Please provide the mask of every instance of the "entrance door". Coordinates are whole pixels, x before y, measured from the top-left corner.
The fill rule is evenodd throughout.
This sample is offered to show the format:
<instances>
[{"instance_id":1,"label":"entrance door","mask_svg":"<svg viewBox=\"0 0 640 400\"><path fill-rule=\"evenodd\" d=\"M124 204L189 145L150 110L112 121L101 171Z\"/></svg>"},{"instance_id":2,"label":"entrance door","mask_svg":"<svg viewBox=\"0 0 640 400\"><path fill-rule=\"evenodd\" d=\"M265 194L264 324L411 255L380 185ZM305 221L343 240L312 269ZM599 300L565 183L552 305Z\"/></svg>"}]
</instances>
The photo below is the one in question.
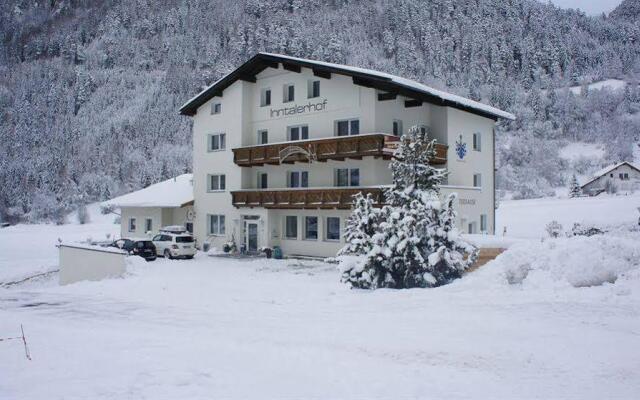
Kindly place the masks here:
<instances>
[{"instance_id":1,"label":"entrance door","mask_svg":"<svg viewBox=\"0 0 640 400\"><path fill-rule=\"evenodd\" d=\"M252 222L246 221L246 248L248 252L258 252L258 222Z\"/></svg>"}]
</instances>

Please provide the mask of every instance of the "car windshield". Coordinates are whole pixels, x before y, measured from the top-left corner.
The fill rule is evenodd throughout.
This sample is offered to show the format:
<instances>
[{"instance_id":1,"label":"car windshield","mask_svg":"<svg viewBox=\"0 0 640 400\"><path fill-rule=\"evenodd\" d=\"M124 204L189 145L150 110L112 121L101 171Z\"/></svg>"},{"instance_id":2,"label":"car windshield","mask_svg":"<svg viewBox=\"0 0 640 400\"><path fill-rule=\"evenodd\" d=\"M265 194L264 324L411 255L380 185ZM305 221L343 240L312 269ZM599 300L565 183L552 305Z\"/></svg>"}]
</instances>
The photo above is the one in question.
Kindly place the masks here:
<instances>
[{"instance_id":1,"label":"car windshield","mask_svg":"<svg viewBox=\"0 0 640 400\"><path fill-rule=\"evenodd\" d=\"M177 236L175 239L177 243L190 243L194 242L194 238L191 236Z\"/></svg>"}]
</instances>

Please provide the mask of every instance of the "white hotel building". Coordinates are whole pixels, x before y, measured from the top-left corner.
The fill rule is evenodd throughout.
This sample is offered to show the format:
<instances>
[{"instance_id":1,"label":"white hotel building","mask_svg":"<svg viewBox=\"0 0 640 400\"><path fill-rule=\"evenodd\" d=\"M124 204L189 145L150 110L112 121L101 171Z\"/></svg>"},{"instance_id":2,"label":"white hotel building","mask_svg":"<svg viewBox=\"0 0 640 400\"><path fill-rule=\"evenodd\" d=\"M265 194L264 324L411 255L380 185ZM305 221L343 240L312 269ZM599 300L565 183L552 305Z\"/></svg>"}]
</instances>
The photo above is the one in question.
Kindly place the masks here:
<instances>
[{"instance_id":1,"label":"white hotel building","mask_svg":"<svg viewBox=\"0 0 640 400\"><path fill-rule=\"evenodd\" d=\"M382 189L392 182L388 165L399 135L415 125L424 127L438 143L437 156L432 162L450 171L442 193L458 192L459 196L458 215L460 228L467 233L494 232L495 200L494 173L494 126L498 118L514 119L513 115L489 106L430 88L414 81L375 71L273 54L259 53L235 70L198 94L181 108L181 113L193 117L193 180L195 217L194 232L199 243L208 242L218 248L231 239L249 251L255 251L264 246L280 246L286 255L333 256L344 243L342 235L353 194L358 192L371 193L382 203Z\"/></svg>"}]
</instances>

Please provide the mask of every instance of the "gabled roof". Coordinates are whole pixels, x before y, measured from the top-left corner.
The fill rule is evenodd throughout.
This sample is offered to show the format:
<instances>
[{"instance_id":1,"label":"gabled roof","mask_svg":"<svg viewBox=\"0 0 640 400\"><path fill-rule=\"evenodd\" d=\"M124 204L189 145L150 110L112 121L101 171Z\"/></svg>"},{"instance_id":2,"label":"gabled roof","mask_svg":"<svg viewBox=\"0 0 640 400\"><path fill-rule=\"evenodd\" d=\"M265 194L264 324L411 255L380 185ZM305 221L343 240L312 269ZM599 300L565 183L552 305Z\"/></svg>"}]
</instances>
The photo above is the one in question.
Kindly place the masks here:
<instances>
[{"instance_id":1,"label":"gabled roof","mask_svg":"<svg viewBox=\"0 0 640 400\"><path fill-rule=\"evenodd\" d=\"M496 120L500 118L515 120L514 115L491 106L459 96L432 88L415 81L390 74L367 69L270 53L258 53L235 70L214 83L185 103L180 109L182 115L194 115L199 107L213 97L222 95L224 90L236 81L241 80L252 82L256 81L255 75L269 67L276 68L281 63L284 69L299 73L302 67L312 69L315 76L327 77L334 73L353 77L354 84L377 89L385 92L396 93L409 98L442 106L449 106Z\"/></svg>"},{"instance_id":2,"label":"gabled roof","mask_svg":"<svg viewBox=\"0 0 640 400\"><path fill-rule=\"evenodd\" d=\"M168 208L177 207L181 207L192 204L194 199L192 180L192 174L184 174L174 178L151 185L146 188L120 196L102 203L104 205L108 205L116 207L164 207Z\"/></svg>"},{"instance_id":3,"label":"gabled roof","mask_svg":"<svg viewBox=\"0 0 640 400\"><path fill-rule=\"evenodd\" d=\"M591 179L582 185L582 187L586 186L601 177L607 174L623 165L626 165L633 169L638 170L636 171L640 172L640 168L637 167L631 163L626 161L611 165L600 170L595 173Z\"/></svg>"}]
</instances>

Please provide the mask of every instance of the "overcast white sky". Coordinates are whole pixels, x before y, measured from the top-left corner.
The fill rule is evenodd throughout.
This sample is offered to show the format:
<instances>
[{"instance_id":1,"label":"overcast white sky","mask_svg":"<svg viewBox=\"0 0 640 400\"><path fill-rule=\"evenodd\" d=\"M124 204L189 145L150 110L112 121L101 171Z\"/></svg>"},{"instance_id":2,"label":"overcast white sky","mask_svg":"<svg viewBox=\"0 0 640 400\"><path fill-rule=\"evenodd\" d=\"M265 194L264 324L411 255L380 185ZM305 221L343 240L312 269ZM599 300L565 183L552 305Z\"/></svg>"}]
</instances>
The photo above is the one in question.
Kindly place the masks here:
<instances>
[{"instance_id":1,"label":"overcast white sky","mask_svg":"<svg viewBox=\"0 0 640 400\"><path fill-rule=\"evenodd\" d=\"M588 14L593 15L598 15L603 12L607 13L614 9L618 5L623 1L621 0L550 0L551 2L560 7L567 8L578 8ZM548 0L543 0L544 3Z\"/></svg>"}]
</instances>

